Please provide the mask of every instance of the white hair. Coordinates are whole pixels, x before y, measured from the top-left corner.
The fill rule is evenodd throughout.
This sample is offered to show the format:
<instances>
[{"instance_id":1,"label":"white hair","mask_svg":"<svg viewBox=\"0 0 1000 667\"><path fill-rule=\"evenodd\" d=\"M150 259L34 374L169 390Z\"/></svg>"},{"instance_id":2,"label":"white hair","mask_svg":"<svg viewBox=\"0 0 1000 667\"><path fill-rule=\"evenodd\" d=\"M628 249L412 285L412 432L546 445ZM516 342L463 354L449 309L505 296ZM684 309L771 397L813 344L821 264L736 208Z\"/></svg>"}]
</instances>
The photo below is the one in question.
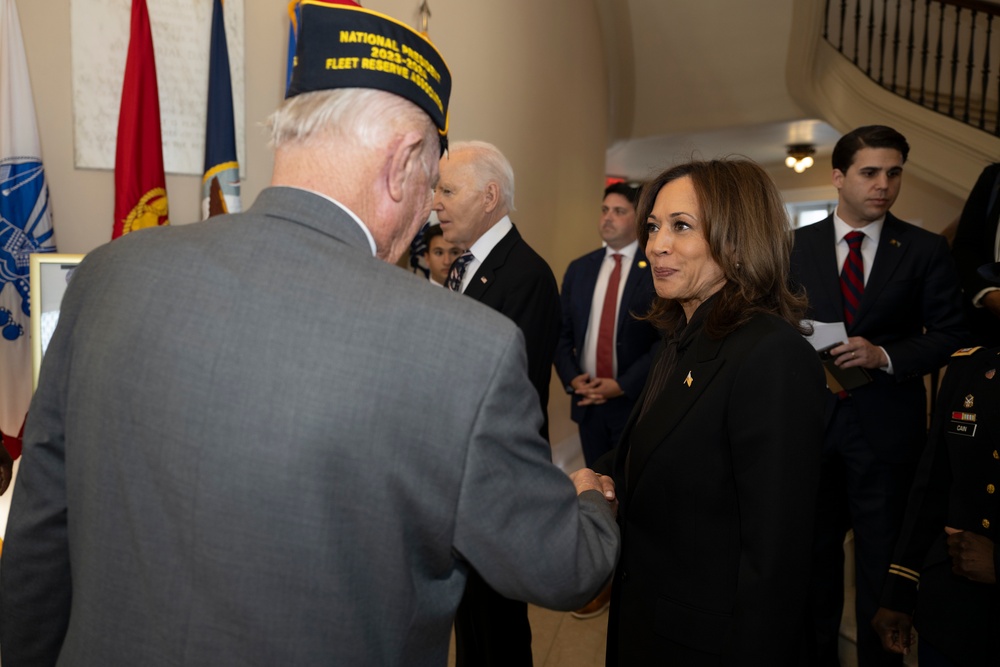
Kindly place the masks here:
<instances>
[{"instance_id":1,"label":"white hair","mask_svg":"<svg viewBox=\"0 0 1000 667\"><path fill-rule=\"evenodd\" d=\"M305 93L286 99L266 121L271 135L270 144L275 148L294 143L302 143L321 137L336 144L349 144L359 148L372 149L384 145L399 133L414 130L424 133L426 144L424 169L428 174L439 153L439 135L429 116L417 106L400 96L380 90L361 88L344 88Z\"/></svg>"},{"instance_id":2,"label":"white hair","mask_svg":"<svg viewBox=\"0 0 1000 667\"><path fill-rule=\"evenodd\" d=\"M514 173L511 164L498 148L492 144L482 141L464 141L451 144L448 150L449 155L469 151L475 154L476 160L472 163L476 174L480 181L480 188L490 181L496 182L499 189L500 205L510 211L516 210L514 206Z\"/></svg>"}]
</instances>

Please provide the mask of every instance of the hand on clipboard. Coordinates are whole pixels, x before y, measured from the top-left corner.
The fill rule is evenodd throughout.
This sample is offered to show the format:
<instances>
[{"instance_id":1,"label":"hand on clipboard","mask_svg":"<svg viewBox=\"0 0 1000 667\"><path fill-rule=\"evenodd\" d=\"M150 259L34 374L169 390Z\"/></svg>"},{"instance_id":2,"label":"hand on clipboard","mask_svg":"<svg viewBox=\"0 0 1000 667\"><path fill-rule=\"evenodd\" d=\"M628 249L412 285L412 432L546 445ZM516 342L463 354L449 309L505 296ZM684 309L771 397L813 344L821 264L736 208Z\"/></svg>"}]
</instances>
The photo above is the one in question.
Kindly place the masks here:
<instances>
[{"instance_id":1,"label":"hand on clipboard","mask_svg":"<svg viewBox=\"0 0 1000 667\"><path fill-rule=\"evenodd\" d=\"M828 386L832 392L837 393L841 391L850 391L871 382L872 378L866 369L860 366L843 367L836 364L836 357L830 351L845 343L838 342L823 348L819 349L818 353L827 375Z\"/></svg>"}]
</instances>

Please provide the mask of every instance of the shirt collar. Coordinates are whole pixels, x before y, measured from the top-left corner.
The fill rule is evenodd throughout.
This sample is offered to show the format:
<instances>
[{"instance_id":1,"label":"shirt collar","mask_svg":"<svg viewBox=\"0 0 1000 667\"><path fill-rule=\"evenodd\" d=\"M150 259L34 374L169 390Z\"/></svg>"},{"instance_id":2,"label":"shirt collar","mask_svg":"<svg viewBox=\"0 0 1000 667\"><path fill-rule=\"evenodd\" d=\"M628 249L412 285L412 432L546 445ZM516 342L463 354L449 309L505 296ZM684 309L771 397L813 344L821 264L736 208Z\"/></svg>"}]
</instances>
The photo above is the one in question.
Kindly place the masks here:
<instances>
[{"instance_id":1,"label":"shirt collar","mask_svg":"<svg viewBox=\"0 0 1000 667\"><path fill-rule=\"evenodd\" d=\"M605 246L606 251L605 258L609 257L614 254L619 254L623 256L623 264L630 264L637 254L638 246L638 241L637 239L618 250L614 250L608 246Z\"/></svg>"},{"instance_id":2,"label":"shirt collar","mask_svg":"<svg viewBox=\"0 0 1000 667\"><path fill-rule=\"evenodd\" d=\"M835 210L833 219L835 230L835 238L838 244L842 241L847 234L853 231L860 231L877 246L882 228L883 228L886 217L885 215L861 228L855 228L847 224Z\"/></svg>"},{"instance_id":3,"label":"shirt collar","mask_svg":"<svg viewBox=\"0 0 1000 667\"><path fill-rule=\"evenodd\" d=\"M351 217L362 230L367 239L373 256L377 256L377 247L374 239L370 231L362 220L350 209L345 205L337 200L329 196L317 191L297 186L283 186L308 192L324 199L332 203L340 208Z\"/></svg>"},{"instance_id":4,"label":"shirt collar","mask_svg":"<svg viewBox=\"0 0 1000 667\"><path fill-rule=\"evenodd\" d=\"M509 216L505 215L479 238L469 249L475 259L481 261L486 258L493 249L513 227L512 221L510 220Z\"/></svg>"}]
</instances>

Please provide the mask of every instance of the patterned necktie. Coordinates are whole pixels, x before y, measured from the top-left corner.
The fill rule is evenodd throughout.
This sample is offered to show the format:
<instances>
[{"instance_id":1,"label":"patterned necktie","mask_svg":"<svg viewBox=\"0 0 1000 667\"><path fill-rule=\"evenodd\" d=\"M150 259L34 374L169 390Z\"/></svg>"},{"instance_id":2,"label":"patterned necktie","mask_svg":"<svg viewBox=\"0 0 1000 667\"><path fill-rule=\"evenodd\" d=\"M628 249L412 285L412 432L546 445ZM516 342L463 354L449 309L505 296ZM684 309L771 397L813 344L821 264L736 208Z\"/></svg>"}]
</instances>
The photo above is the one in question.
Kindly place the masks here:
<instances>
[{"instance_id":1,"label":"patterned necktie","mask_svg":"<svg viewBox=\"0 0 1000 667\"><path fill-rule=\"evenodd\" d=\"M614 338L619 284L621 275L621 254L616 253L611 255L615 263L607 284L599 325L596 355L596 376L604 378L614 378L613 366L614 360Z\"/></svg>"},{"instance_id":2,"label":"patterned necktie","mask_svg":"<svg viewBox=\"0 0 1000 667\"><path fill-rule=\"evenodd\" d=\"M467 266L473 259L473 255L470 251L466 251L452 263L446 283L446 287L450 290L460 292L463 279Z\"/></svg>"},{"instance_id":3,"label":"patterned necktie","mask_svg":"<svg viewBox=\"0 0 1000 667\"><path fill-rule=\"evenodd\" d=\"M849 252L843 266L840 278L841 290L843 298L844 314L845 323L849 326L853 324L864 290L864 271L863 258L861 252L861 245L865 237L863 232L853 231L844 236L849 245Z\"/></svg>"}]
</instances>

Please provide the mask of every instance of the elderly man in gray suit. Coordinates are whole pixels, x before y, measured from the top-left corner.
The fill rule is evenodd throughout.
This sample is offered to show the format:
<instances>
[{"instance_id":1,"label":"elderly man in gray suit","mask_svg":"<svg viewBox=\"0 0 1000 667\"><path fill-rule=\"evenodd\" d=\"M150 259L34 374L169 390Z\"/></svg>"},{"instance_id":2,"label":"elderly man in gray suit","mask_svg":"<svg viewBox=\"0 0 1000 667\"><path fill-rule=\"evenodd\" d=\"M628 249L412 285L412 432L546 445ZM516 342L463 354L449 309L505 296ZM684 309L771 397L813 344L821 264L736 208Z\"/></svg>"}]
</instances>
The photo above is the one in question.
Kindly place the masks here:
<instances>
[{"instance_id":1,"label":"elderly man in gray suit","mask_svg":"<svg viewBox=\"0 0 1000 667\"><path fill-rule=\"evenodd\" d=\"M4 667L60 665L446 665L450 625L471 567L502 594L554 608L575 609L594 595L612 571L619 543L605 480L586 470L570 479L550 463L538 402L527 376L523 337L507 317L392 267L428 213L447 121L448 71L426 39L377 13L326 3L304 5L291 96L270 119L275 153L273 181L247 212L195 225L137 231L89 253L69 286L32 405L0 570L0 646ZM383 65L362 72L370 44L345 42L343 35L376 35L428 75L423 86ZM400 390L414 376L435 390L421 393Z\"/></svg>"}]
</instances>

